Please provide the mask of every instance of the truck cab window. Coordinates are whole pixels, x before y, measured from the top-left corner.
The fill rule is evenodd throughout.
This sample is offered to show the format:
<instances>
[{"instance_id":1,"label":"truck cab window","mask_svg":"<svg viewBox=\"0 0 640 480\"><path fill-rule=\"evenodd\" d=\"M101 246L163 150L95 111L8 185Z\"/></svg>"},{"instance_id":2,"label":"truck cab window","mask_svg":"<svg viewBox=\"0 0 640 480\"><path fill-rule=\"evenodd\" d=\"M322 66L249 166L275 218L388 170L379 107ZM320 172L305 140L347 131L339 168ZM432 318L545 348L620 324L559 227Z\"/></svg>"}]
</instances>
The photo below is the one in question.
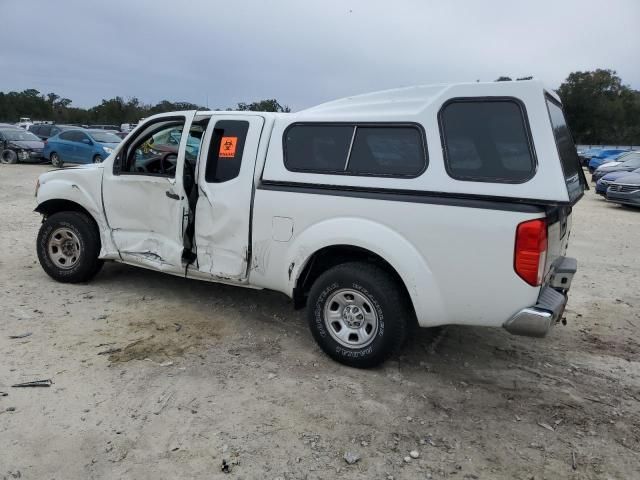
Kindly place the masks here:
<instances>
[{"instance_id":1,"label":"truck cab window","mask_svg":"<svg viewBox=\"0 0 640 480\"><path fill-rule=\"evenodd\" d=\"M184 126L184 120L169 119L156 122L150 125L139 135L122 151L114 165L114 171L119 174L136 174L162 176L171 178L175 177L179 146L182 138ZM199 149L199 140L192 145L188 144L186 150L186 157L193 149L196 157Z\"/></svg>"},{"instance_id":2,"label":"truck cab window","mask_svg":"<svg viewBox=\"0 0 640 480\"><path fill-rule=\"evenodd\" d=\"M249 122L245 121L231 120L221 120L216 123L209 148L205 176L206 183L222 183L236 178L240 172L245 141L249 127Z\"/></svg>"}]
</instances>

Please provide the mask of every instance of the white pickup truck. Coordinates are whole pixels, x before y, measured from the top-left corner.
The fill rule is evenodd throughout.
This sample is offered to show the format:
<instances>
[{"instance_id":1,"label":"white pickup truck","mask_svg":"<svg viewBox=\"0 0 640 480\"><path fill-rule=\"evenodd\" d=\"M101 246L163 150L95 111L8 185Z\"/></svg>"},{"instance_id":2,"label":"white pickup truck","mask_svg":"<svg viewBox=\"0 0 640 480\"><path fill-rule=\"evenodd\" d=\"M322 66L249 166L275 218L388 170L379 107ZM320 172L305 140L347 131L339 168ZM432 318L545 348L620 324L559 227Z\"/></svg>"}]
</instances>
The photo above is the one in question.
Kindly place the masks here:
<instances>
[{"instance_id":1,"label":"white pickup truck","mask_svg":"<svg viewBox=\"0 0 640 480\"><path fill-rule=\"evenodd\" d=\"M324 351L336 360L352 366L367 367L379 364L400 348L412 324L428 327L451 324L503 327L514 334L543 336L562 316L577 261L565 256L571 227L571 207L582 197L586 182L557 96L537 82L525 81L411 87L345 98L292 114L248 112L189 111L156 115L140 123L102 164L54 170L38 178L36 210L44 217L36 245L41 265L52 278L65 282L86 282L99 271L104 261L115 261L190 278L284 292L298 308L306 305L311 332Z\"/></svg>"}]
</instances>

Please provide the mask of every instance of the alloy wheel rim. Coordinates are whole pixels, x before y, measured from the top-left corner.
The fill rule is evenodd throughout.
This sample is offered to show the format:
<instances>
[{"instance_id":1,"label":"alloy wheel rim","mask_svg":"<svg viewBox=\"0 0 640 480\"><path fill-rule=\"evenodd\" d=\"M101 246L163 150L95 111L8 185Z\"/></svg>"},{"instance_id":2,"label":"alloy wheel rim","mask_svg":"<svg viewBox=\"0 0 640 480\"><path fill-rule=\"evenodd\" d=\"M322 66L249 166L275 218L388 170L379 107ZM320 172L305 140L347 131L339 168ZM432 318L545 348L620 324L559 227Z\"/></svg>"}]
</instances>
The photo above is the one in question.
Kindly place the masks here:
<instances>
[{"instance_id":1,"label":"alloy wheel rim","mask_svg":"<svg viewBox=\"0 0 640 480\"><path fill-rule=\"evenodd\" d=\"M353 289L342 289L337 291L325 302L324 313L324 319L325 325L332 338L341 345L350 348L363 348L367 346L374 340L379 328L379 318L373 303L368 297Z\"/></svg>"},{"instance_id":2,"label":"alloy wheel rim","mask_svg":"<svg viewBox=\"0 0 640 480\"><path fill-rule=\"evenodd\" d=\"M59 268L66 270L73 268L79 261L81 253L81 249L80 242L76 234L69 228L63 227L55 230L49 238L47 249L49 257L54 264Z\"/></svg>"}]
</instances>

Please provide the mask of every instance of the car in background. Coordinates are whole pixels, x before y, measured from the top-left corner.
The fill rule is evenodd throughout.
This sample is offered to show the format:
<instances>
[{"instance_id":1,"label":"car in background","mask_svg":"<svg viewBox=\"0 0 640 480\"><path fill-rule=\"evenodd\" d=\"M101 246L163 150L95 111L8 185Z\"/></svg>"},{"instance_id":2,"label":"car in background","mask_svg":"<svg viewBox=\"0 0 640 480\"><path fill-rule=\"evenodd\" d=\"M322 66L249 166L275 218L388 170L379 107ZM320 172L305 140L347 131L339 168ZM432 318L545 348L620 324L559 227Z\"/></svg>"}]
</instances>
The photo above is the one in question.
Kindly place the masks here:
<instances>
[{"instance_id":1,"label":"car in background","mask_svg":"<svg viewBox=\"0 0 640 480\"><path fill-rule=\"evenodd\" d=\"M619 178L608 186L606 194L607 201L620 204L640 207L640 173L634 172Z\"/></svg>"},{"instance_id":2,"label":"car in background","mask_svg":"<svg viewBox=\"0 0 640 480\"><path fill-rule=\"evenodd\" d=\"M595 147L580 151L579 150L578 154L581 164L585 167L587 167L589 162L590 161L592 157L596 156L603 149L600 147Z\"/></svg>"},{"instance_id":3,"label":"car in background","mask_svg":"<svg viewBox=\"0 0 640 480\"><path fill-rule=\"evenodd\" d=\"M597 155L591 158L588 165L589 172L593 173L597 168L605 163L616 160L618 156L629 151L630 150L616 149L606 149L600 151Z\"/></svg>"},{"instance_id":4,"label":"car in background","mask_svg":"<svg viewBox=\"0 0 640 480\"><path fill-rule=\"evenodd\" d=\"M41 139L46 141L49 138L58 134L63 131L71 129L75 129L79 127L68 125L46 124L38 124L30 127L29 131L33 133Z\"/></svg>"},{"instance_id":5,"label":"car in background","mask_svg":"<svg viewBox=\"0 0 640 480\"><path fill-rule=\"evenodd\" d=\"M6 164L14 164L20 161L25 162L35 162L39 163L43 161L43 150L44 144L39 138L32 133L13 126L11 127L0 127L0 162Z\"/></svg>"},{"instance_id":6,"label":"car in background","mask_svg":"<svg viewBox=\"0 0 640 480\"><path fill-rule=\"evenodd\" d=\"M607 174L618 171L623 171L630 172L639 168L640 168L640 152L630 152L629 154L618 157L616 161L607 163L602 165L595 170L592 176L592 181L596 182Z\"/></svg>"},{"instance_id":7,"label":"car in background","mask_svg":"<svg viewBox=\"0 0 640 480\"><path fill-rule=\"evenodd\" d=\"M120 127L116 125L108 125L104 124L106 125L90 125L88 128L92 130L106 130L116 132L120 131Z\"/></svg>"},{"instance_id":8,"label":"car in background","mask_svg":"<svg viewBox=\"0 0 640 480\"><path fill-rule=\"evenodd\" d=\"M44 154L45 158L50 160L53 166L60 168L66 163L84 164L95 163L101 163L113 150L120 142L120 138L112 133L101 130L89 130L76 128L64 131L55 136L49 138L45 145Z\"/></svg>"},{"instance_id":9,"label":"car in background","mask_svg":"<svg viewBox=\"0 0 640 480\"><path fill-rule=\"evenodd\" d=\"M115 132L115 135L122 139L126 138L126 136L130 133L125 131L121 131L119 132Z\"/></svg>"},{"instance_id":10,"label":"car in background","mask_svg":"<svg viewBox=\"0 0 640 480\"><path fill-rule=\"evenodd\" d=\"M627 171L617 171L608 173L599 179L596 184L595 192L600 195L605 196L608 188L611 184L615 182L620 178L629 175L629 173L640 173L640 168L636 169L631 172Z\"/></svg>"}]
</instances>

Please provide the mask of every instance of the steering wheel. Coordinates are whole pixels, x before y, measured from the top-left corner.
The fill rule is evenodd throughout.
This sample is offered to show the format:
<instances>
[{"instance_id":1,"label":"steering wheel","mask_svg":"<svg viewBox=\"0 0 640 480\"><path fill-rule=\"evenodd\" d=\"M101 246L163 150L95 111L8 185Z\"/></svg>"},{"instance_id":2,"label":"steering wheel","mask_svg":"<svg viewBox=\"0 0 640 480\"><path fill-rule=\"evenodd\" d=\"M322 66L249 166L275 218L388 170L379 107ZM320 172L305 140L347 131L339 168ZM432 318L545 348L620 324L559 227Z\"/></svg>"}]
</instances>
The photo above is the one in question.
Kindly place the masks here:
<instances>
[{"instance_id":1,"label":"steering wheel","mask_svg":"<svg viewBox=\"0 0 640 480\"><path fill-rule=\"evenodd\" d=\"M175 173L176 166L177 162L177 154L172 152L167 152L160 157L160 169L162 174L166 174ZM172 164L168 161L169 157L175 157L176 163ZM165 168L165 162L169 164L168 168Z\"/></svg>"}]
</instances>

